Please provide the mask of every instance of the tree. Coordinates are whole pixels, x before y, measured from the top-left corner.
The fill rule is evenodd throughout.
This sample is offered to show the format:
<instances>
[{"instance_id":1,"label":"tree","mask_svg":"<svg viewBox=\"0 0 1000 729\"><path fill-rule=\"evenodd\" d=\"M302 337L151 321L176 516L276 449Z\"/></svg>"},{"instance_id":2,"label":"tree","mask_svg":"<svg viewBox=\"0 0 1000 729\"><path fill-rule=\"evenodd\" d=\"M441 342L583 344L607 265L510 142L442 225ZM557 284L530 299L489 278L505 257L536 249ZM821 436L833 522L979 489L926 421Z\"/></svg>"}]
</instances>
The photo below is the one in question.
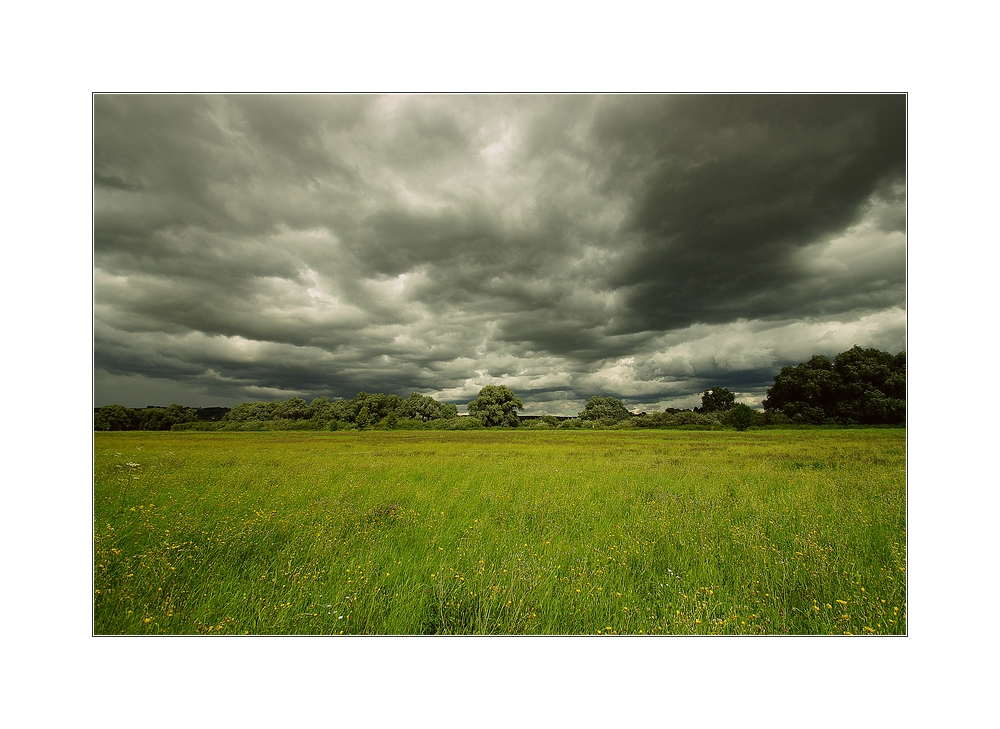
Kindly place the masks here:
<instances>
[{"instance_id":1,"label":"tree","mask_svg":"<svg viewBox=\"0 0 1000 729\"><path fill-rule=\"evenodd\" d=\"M481 389L476 399L467 404L469 414L478 418L486 426L517 427L520 423L517 413L518 409L523 409L523 402L506 386L493 386L487 385Z\"/></svg>"},{"instance_id":2,"label":"tree","mask_svg":"<svg viewBox=\"0 0 1000 729\"><path fill-rule=\"evenodd\" d=\"M731 424L739 431L743 431L755 423L755 413L752 407L742 403L733 406L727 413L727 417Z\"/></svg>"},{"instance_id":3,"label":"tree","mask_svg":"<svg viewBox=\"0 0 1000 729\"><path fill-rule=\"evenodd\" d=\"M766 410L779 410L796 422L818 424L833 416L836 405L841 398L841 382L830 359L821 355L814 355L809 361L793 367L789 366L782 367L762 404Z\"/></svg>"},{"instance_id":4,"label":"tree","mask_svg":"<svg viewBox=\"0 0 1000 729\"><path fill-rule=\"evenodd\" d=\"M815 355L809 361L795 366L782 367L762 404L766 411L777 411L800 423L821 423L830 419L845 424L903 424L905 420L906 371L904 351L894 355L875 349L856 346L837 355L833 361L823 355Z\"/></svg>"},{"instance_id":5,"label":"tree","mask_svg":"<svg viewBox=\"0 0 1000 729\"><path fill-rule=\"evenodd\" d=\"M901 352L895 356L873 348L863 349L857 345L851 349L837 355L834 362L834 368L841 380L841 396L833 414L839 421L863 424L901 424L905 422L906 377L905 352Z\"/></svg>"},{"instance_id":6,"label":"tree","mask_svg":"<svg viewBox=\"0 0 1000 729\"><path fill-rule=\"evenodd\" d=\"M148 407L135 411L136 421L135 430L151 431L169 430L173 423L168 423L165 418L165 409L157 407Z\"/></svg>"},{"instance_id":7,"label":"tree","mask_svg":"<svg viewBox=\"0 0 1000 729\"><path fill-rule=\"evenodd\" d=\"M354 400L341 399L330 404L328 412L334 422L353 423L358 410L354 409Z\"/></svg>"},{"instance_id":8,"label":"tree","mask_svg":"<svg viewBox=\"0 0 1000 729\"><path fill-rule=\"evenodd\" d=\"M235 406L223 417L223 421L232 422L237 422L264 421L273 419L273 415L276 403L251 401L240 404Z\"/></svg>"},{"instance_id":9,"label":"tree","mask_svg":"<svg viewBox=\"0 0 1000 729\"><path fill-rule=\"evenodd\" d=\"M329 400L325 397L316 397L309 404L307 412L307 417L325 423L334 418Z\"/></svg>"},{"instance_id":10,"label":"tree","mask_svg":"<svg viewBox=\"0 0 1000 729\"><path fill-rule=\"evenodd\" d=\"M164 418L164 425L161 429L168 430L175 424L191 422L195 422L198 420L197 409L186 407L173 403L165 409Z\"/></svg>"},{"instance_id":11,"label":"tree","mask_svg":"<svg viewBox=\"0 0 1000 729\"><path fill-rule=\"evenodd\" d=\"M309 407L304 399L297 397L293 397L288 400L275 403L272 415L272 419L288 419L297 420L304 419L309 417Z\"/></svg>"},{"instance_id":12,"label":"tree","mask_svg":"<svg viewBox=\"0 0 1000 729\"><path fill-rule=\"evenodd\" d=\"M406 400L402 400L397 411L399 416L422 421L426 421L443 418L449 418L457 416L457 406L450 404L443 404L430 397L413 392Z\"/></svg>"},{"instance_id":13,"label":"tree","mask_svg":"<svg viewBox=\"0 0 1000 729\"><path fill-rule=\"evenodd\" d=\"M102 431L114 431L131 430L135 428L134 417L134 411L118 404L102 406L95 414L94 419L94 429Z\"/></svg>"},{"instance_id":14,"label":"tree","mask_svg":"<svg viewBox=\"0 0 1000 729\"><path fill-rule=\"evenodd\" d=\"M735 400L734 394L727 388L719 386L715 386L702 394L702 407L696 411L704 413L719 411L725 411L733 407Z\"/></svg>"},{"instance_id":15,"label":"tree","mask_svg":"<svg viewBox=\"0 0 1000 729\"><path fill-rule=\"evenodd\" d=\"M368 403L366 402L362 404L362 405L354 421L358 428L364 429L370 426L376 421L369 410Z\"/></svg>"},{"instance_id":16,"label":"tree","mask_svg":"<svg viewBox=\"0 0 1000 729\"><path fill-rule=\"evenodd\" d=\"M583 410L578 415L579 419L587 421L605 420L619 422L630 418L631 414L621 401L613 397L592 396L588 401Z\"/></svg>"}]
</instances>

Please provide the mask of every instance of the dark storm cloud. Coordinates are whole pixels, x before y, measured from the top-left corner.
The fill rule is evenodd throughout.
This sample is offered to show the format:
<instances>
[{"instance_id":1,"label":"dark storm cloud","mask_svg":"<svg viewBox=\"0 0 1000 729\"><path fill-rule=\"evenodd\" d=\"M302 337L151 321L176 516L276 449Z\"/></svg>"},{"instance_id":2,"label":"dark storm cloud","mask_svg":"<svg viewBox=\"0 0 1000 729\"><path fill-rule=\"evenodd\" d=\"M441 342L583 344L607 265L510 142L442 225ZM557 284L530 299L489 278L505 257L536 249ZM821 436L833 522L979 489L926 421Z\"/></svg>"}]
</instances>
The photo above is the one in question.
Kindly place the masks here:
<instances>
[{"instance_id":1,"label":"dark storm cloud","mask_svg":"<svg viewBox=\"0 0 1000 729\"><path fill-rule=\"evenodd\" d=\"M110 402L128 377L128 391L173 392L228 399L417 390L464 402L484 384L507 381L540 409L570 410L590 394L615 394L638 407L686 398L715 382L737 386L755 402L779 365L857 343L896 349L905 347L905 98L900 96L569 96L377 97L367 96L96 96L95 101L95 357L98 400Z\"/></svg>"},{"instance_id":2,"label":"dark storm cloud","mask_svg":"<svg viewBox=\"0 0 1000 729\"><path fill-rule=\"evenodd\" d=\"M801 286L802 274L791 262L795 251L856 222L878 187L903 179L905 159L905 99L900 96L709 96L672 98L642 97L603 107L595 122L595 136L611 146L615 153L607 183L610 188L628 189L633 201L625 226L641 235L642 249L615 277L614 284L631 288L628 301L635 316L624 326L667 330L693 323L776 316L793 309L804 314L827 313L824 298ZM894 284L903 284L903 260L886 273Z\"/></svg>"}]
</instances>

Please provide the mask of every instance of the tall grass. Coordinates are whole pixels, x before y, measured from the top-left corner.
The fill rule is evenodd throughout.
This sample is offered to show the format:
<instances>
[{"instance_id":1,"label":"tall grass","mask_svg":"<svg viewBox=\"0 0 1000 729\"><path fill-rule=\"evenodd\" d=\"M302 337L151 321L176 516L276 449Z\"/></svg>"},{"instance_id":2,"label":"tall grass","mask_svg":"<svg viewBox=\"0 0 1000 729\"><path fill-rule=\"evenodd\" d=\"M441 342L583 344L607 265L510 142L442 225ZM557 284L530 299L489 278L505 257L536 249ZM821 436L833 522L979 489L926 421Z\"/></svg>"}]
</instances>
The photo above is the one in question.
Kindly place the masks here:
<instances>
[{"instance_id":1,"label":"tall grass","mask_svg":"<svg viewBox=\"0 0 1000 729\"><path fill-rule=\"evenodd\" d=\"M94 629L96 634L365 634L464 633L515 634L901 634L906 632L905 430L871 430L707 432L572 431L175 433L95 433L94 540Z\"/></svg>"}]
</instances>

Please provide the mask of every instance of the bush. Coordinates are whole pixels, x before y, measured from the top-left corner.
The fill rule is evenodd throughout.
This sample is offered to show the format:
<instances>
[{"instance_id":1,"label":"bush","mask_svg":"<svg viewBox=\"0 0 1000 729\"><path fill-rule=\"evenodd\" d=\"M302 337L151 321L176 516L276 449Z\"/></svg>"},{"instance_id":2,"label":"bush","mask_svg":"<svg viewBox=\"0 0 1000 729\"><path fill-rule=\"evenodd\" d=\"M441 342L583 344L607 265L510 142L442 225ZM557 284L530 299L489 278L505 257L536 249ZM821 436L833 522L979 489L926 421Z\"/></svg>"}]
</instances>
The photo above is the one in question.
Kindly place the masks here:
<instances>
[{"instance_id":1,"label":"bush","mask_svg":"<svg viewBox=\"0 0 1000 729\"><path fill-rule=\"evenodd\" d=\"M709 426L722 424L721 415L720 411L716 411L708 413L700 413L688 411L681 411L681 412L670 414L665 418L665 425L692 425Z\"/></svg>"},{"instance_id":2,"label":"bush","mask_svg":"<svg viewBox=\"0 0 1000 729\"><path fill-rule=\"evenodd\" d=\"M434 430L447 430L451 431L466 430L476 430L484 428L485 424L480 418L473 416L462 416L458 417L432 420L423 424L423 429Z\"/></svg>"},{"instance_id":3,"label":"bush","mask_svg":"<svg viewBox=\"0 0 1000 729\"><path fill-rule=\"evenodd\" d=\"M552 429L558 426L558 421L554 416L546 415L540 418L526 421L522 421L521 427L532 429Z\"/></svg>"},{"instance_id":4,"label":"bush","mask_svg":"<svg viewBox=\"0 0 1000 729\"><path fill-rule=\"evenodd\" d=\"M170 431L214 431L224 429L224 424L219 422L199 421L197 422L190 422L178 423L171 426Z\"/></svg>"},{"instance_id":5,"label":"bush","mask_svg":"<svg viewBox=\"0 0 1000 729\"><path fill-rule=\"evenodd\" d=\"M732 426L738 431L744 431L755 423L755 412L751 407L742 403L735 405L726 412L727 419Z\"/></svg>"},{"instance_id":6,"label":"bush","mask_svg":"<svg viewBox=\"0 0 1000 729\"><path fill-rule=\"evenodd\" d=\"M778 411L763 411L755 411L755 426L783 426L791 424L791 419L783 413Z\"/></svg>"}]
</instances>

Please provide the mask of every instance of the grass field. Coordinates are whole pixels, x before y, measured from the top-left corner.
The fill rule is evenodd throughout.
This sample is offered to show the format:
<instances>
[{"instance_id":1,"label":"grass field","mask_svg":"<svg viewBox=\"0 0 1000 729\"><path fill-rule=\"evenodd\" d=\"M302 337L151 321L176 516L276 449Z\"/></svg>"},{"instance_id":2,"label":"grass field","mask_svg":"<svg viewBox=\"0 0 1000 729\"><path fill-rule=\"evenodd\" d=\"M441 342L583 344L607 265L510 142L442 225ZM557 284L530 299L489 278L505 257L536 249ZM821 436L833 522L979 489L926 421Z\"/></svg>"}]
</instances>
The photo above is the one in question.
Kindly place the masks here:
<instances>
[{"instance_id":1,"label":"grass field","mask_svg":"<svg viewBox=\"0 0 1000 729\"><path fill-rule=\"evenodd\" d=\"M905 430L658 431L286 432L252 433L95 433L94 479L94 632L98 634L904 634L906 630L906 541Z\"/></svg>"}]
</instances>

